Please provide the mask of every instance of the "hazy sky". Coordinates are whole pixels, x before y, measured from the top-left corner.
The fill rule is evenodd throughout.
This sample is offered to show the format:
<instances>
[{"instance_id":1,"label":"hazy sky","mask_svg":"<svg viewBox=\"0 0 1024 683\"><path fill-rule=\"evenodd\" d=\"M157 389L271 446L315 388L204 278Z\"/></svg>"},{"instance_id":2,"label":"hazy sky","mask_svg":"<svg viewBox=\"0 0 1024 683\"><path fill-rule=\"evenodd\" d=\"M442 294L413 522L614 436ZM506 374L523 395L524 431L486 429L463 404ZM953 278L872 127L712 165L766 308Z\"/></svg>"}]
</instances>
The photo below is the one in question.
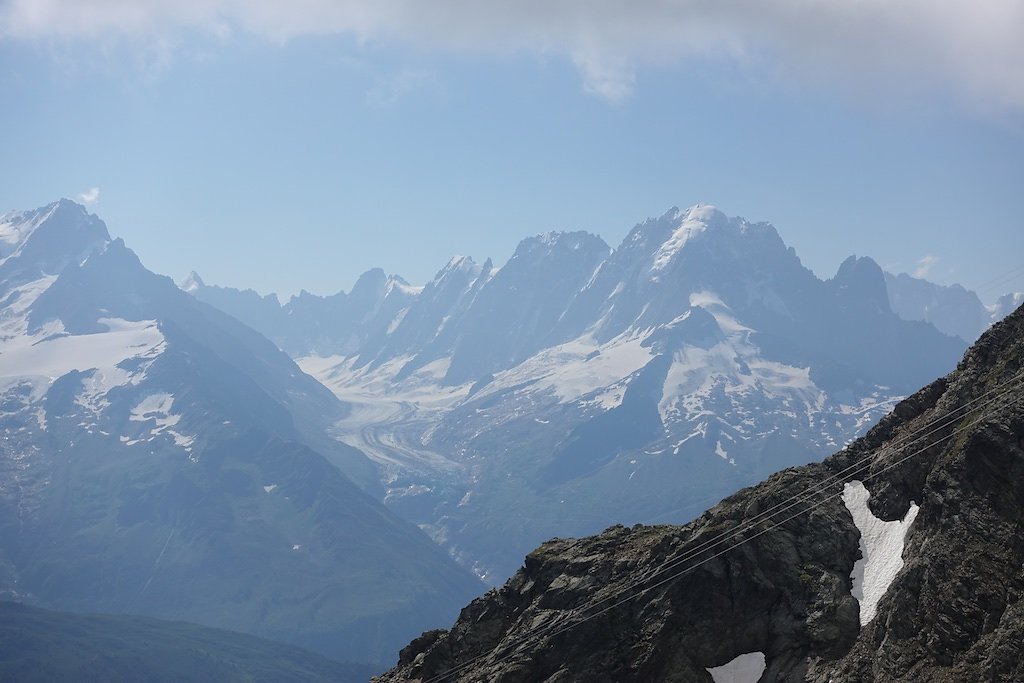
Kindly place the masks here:
<instances>
[{"instance_id":1,"label":"hazy sky","mask_svg":"<svg viewBox=\"0 0 1024 683\"><path fill-rule=\"evenodd\" d=\"M352 0L0 0L0 210L33 208L65 195L85 202L155 270L179 279L195 268L207 282L291 294L302 288L322 294L350 288L358 274L376 265L422 284L455 253L503 262L526 235L557 229L589 230L615 245L636 222L672 207L709 201L729 214L770 221L818 276L829 277L848 254L871 255L885 267L977 288L985 301L1024 287L1024 8L1018 0L764 0L708 2L704 0Z\"/></svg>"}]
</instances>

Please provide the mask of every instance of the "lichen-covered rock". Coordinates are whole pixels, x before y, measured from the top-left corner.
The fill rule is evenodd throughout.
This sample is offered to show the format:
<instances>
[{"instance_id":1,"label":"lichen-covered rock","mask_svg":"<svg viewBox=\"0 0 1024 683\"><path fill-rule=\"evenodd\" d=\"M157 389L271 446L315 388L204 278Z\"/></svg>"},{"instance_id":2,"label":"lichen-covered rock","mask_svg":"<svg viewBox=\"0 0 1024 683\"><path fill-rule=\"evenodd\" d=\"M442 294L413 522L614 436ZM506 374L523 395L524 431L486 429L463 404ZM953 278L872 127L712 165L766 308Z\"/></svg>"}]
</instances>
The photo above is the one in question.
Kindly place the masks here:
<instances>
[{"instance_id":1,"label":"lichen-covered rock","mask_svg":"<svg viewBox=\"0 0 1024 683\"><path fill-rule=\"evenodd\" d=\"M877 681L1024 681L1024 392L1024 311L1019 310L987 333L965 356L956 371L903 401L867 435L820 464L786 470L727 499L687 526L613 527L589 539L553 539L528 555L522 568L503 586L468 604L450 631L426 633L402 651L398 666L378 679L382 681L550 681L649 681L710 682L709 670L747 652L763 652L767 665L759 681ZM882 520L902 519L913 501L921 508L906 537L902 568L882 598L875 617L861 628L858 603L851 593L851 572L860 555L860 534L840 496L845 481L862 480L871 494L868 506Z\"/></svg>"}]
</instances>

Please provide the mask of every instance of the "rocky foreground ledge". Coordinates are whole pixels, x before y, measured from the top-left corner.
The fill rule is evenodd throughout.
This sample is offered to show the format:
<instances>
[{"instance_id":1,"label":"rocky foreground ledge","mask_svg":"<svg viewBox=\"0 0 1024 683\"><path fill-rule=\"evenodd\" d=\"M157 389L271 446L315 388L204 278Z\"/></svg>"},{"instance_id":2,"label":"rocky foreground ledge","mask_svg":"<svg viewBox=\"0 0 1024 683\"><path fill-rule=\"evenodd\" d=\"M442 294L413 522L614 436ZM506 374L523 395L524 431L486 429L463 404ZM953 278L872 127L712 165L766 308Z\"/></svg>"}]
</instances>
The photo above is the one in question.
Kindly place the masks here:
<instances>
[{"instance_id":1,"label":"rocky foreground ledge","mask_svg":"<svg viewBox=\"0 0 1024 683\"><path fill-rule=\"evenodd\" d=\"M523 566L503 587L469 603L451 629L425 633L401 651L398 665L377 681L503 681L659 681L692 682L857 681L1024 681L1024 443L1024 312L1023 308L992 328L968 351L956 370L906 399L865 436L822 463L783 471L726 499L687 526L613 527L592 538L552 540L528 555ZM856 496L862 484L869 497Z\"/></svg>"}]
</instances>

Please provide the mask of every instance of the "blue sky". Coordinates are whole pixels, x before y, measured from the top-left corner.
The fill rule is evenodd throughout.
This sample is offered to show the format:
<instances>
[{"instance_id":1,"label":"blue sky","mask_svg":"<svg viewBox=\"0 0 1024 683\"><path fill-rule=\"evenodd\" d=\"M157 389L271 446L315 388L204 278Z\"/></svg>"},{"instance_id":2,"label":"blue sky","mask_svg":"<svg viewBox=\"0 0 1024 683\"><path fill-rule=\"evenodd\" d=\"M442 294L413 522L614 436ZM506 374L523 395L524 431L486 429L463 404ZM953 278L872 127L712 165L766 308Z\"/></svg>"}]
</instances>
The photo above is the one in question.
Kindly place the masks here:
<instances>
[{"instance_id":1,"label":"blue sky","mask_svg":"<svg viewBox=\"0 0 1024 683\"><path fill-rule=\"evenodd\" d=\"M95 0L0 1L0 128L4 150L0 210L34 208L61 196L83 197L152 269L179 279L194 268L209 282L289 295L302 288L324 294L350 288L358 274L376 265L422 284L455 253L504 262L522 237L551 229L589 230L614 246L636 222L676 205L712 202L728 214L769 221L819 276L829 277L848 254L871 255L885 267L977 288L985 301L1024 285L1024 83L1024 12L1017 3L993 0L982 13L956 3L904 2L909 17L890 13L880 0L803 3L781 0L745 4L758 12L708 12L705 3L683 0L642 3L570 0L474 3L401 0L279 3L183 0L112 3Z\"/></svg>"}]
</instances>

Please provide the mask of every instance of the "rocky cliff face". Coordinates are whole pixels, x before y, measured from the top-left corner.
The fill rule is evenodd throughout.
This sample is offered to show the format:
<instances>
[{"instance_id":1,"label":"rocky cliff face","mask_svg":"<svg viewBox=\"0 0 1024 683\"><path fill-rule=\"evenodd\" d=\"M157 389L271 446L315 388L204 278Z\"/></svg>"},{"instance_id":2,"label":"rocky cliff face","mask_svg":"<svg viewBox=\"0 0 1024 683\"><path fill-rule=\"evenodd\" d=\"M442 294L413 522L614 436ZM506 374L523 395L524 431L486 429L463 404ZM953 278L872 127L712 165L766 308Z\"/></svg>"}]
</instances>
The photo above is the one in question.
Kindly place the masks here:
<instances>
[{"instance_id":1,"label":"rocky cliff face","mask_svg":"<svg viewBox=\"0 0 1024 683\"><path fill-rule=\"evenodd\" d=\"M615 527L589 539L554 539L528 555L524 565L506 585L468 604L451 630L428 632L401 651L399 664L380 681L810 681L1024 681L1024 434L1024 308L993 327L967 353L955 371L904 400L869 433L820 464L786 470L727 499L687 526Z\"/></svg>"}]
</instances>

